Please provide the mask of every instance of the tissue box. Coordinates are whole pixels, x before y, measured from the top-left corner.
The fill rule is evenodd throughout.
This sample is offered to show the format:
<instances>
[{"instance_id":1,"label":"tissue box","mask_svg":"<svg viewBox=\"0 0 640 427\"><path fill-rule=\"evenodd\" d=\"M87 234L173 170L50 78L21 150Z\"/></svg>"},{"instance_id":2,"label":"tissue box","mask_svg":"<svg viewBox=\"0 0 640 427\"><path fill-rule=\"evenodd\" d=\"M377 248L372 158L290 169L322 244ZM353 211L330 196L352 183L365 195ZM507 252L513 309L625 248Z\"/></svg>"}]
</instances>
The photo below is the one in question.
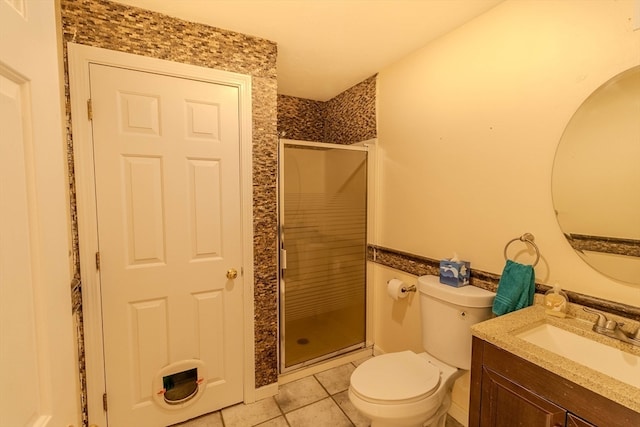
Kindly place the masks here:
<instances>
[{"instance_id":1,"label":"tissue box","mask_svg":"<svg viewBox=\"0 0 640 427\"><path fill-rule=\"evenodd\" d=\"M450 286L459 287L469 285L470 271L470 262L466 261L459 261L455 262L450 260L445 259L440 261L439 276L440 274L440 283L442 283Z\"/></svg>"}]
</instances>

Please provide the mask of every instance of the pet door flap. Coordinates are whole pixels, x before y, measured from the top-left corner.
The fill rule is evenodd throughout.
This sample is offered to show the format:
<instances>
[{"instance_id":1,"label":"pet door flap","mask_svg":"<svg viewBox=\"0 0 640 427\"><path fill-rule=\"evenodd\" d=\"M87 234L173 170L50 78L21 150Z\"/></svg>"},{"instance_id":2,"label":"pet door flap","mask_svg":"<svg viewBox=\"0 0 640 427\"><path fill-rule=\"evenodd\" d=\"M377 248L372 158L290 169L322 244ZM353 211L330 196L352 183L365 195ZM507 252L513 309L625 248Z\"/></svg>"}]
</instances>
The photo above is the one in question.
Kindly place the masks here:
<instances>
[{"instance_id":1,"label":"pet door flap","mask_svg":"<svg viewBox=\"0 0 640 427\"><path fill-rule=\"evenodd\" d=\"M197 368L187 370L163 377L164 399L168 404L177 404L182 403L194 397L198 390L198 385Z\"/></svg>"},{"instance_id":2,"label":"pet door flap","mask_svg":"<svg viewBox=\"0 0 640 427\"><path fill-rule=\"evenodd\" d=\"M178 410L193 405L206 390L207 369L203 361L196 359L188 359L175 362L162 368L154 377L152 387L153 392L152 396L156 404L166 409L173 410Z\"/></svg>"}]
</instances>

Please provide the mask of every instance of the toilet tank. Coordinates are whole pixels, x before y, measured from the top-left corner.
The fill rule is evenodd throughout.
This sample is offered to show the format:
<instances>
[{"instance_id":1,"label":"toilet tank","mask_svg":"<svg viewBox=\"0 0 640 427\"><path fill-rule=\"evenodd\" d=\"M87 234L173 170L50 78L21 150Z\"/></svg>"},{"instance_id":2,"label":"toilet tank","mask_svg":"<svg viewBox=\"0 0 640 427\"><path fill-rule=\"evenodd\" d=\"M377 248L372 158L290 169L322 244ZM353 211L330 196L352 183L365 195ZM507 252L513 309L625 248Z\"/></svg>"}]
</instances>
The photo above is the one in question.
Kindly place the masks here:
<instances>
[{"instance_id":1,"label":"toilet tank","mask_svg":"<svg viewBox=\"0 0 640 427\"><path fill-rule=\"evenodd\" d=\"M427 275L418 277L418 286L422 324L422 338L423 346L427 353L448 364L469 371L471 363L471 348L472 344L471 325L489 319L492 314L492 307L495 293L475 286L452 287L440 283L438 276Z\"/></svg>"}]
</instances>

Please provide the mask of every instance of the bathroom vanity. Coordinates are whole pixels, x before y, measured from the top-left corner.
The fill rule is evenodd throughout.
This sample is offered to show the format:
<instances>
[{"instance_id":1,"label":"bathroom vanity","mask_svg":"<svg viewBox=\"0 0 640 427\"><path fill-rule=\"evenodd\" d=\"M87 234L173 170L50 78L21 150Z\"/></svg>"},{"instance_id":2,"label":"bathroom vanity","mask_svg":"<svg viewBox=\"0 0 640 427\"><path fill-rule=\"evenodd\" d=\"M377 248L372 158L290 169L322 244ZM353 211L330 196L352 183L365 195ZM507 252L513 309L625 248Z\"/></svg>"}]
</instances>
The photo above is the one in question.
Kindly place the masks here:
<instances>
[{"instance_id":1,"label":"bathroom vanity","mask_svg":"<svg viewBox=\"0 0 640 427\"><path fill-rule=\"evenodd\" d=\"M574 309L574 315L566 319L548 318L541 306L533 306L523 310L483 322L473 327L473 345L469 427L522 426L550 427L565 426L579 427L588 426L640 426L640 390L635 379L640 350L606 337L602 339L590 330L590 317L577 318L583 314ZM576 362L573 358L564 357L523 339L523 332L541 325L549 325L575 335L580 340L593 340L595 346L604 345L603 349L622 355L622 363L594 352L594 363L623 365L617 379L599 371L598 366L594 364L595 369ZM575 347L579 344L562 340L558 345ZM627 377L627 361L629 369Z\"/></svg>"}]
</instances>

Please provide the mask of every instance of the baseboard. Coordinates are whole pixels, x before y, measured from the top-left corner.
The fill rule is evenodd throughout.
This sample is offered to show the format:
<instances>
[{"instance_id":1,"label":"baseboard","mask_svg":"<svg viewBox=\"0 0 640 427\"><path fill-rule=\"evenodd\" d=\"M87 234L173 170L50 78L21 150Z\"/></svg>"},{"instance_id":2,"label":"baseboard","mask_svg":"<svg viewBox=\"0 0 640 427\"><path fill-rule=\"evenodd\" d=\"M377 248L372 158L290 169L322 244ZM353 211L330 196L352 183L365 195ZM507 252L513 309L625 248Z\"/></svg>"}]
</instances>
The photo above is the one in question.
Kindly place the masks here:
<instances>
[{"instance_id":1,"label":"baseboard","mask_svg":"<svg viewBox=\"0 0 640 427\"><path fill-rule=\"evenodd\" d=\"M274 396L278 394L278 383L274 383L255 389L254 397L256 402L257 401L270 397Z\"/></svg>"},{"instance_id":2,"label":"baseboard","mask_svg":"<svg viewBox=\"0 0 640 427\"><path fill-rule=\"evenodd\" d=\"M466 410L462 408L453 401L449 409L448 414L465 427L468 427L468 418L469 414Z\"/></svg>"}]
</instances>

